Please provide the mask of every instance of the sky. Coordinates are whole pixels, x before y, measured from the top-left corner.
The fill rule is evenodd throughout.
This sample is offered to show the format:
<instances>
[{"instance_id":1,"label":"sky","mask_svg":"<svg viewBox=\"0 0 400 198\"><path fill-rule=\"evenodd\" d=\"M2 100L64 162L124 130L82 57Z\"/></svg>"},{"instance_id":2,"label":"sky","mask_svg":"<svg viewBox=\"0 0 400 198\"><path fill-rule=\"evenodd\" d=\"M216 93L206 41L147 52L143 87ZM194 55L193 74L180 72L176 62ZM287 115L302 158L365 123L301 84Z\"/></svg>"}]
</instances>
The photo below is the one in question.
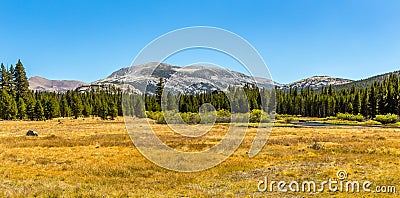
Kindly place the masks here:
<instances>
[{"instance_id":1,"label":"sky","mask_svg":"<svg viewBox=\"0 0 400 198\"><path fill-rule=\"evenodd\" d=\"M7 65L15 64L20 58L26 69L28 77L36 75L51 79L73 79L90 82L103 78L122 67L129 66L140 51L149 43L160 36L176 29L194 26L210 26L226 29L244 38L257 50L267 64L273 80L282 83L287 83L316 75L324 75L352 79L360 79L400 69L400 1L394 0L373 1L369 0L278 0L274 1L196 0L189 1L179 0L157 1L91 0L0 0L0 61ZM190 57L197 57L194 52L166 60L167 63L178 65L190 64ZM204 52L198 59L193 58L193 62L210 62ZM233 70L241 70L232 66Z\"/></svg>"}]
</instances>

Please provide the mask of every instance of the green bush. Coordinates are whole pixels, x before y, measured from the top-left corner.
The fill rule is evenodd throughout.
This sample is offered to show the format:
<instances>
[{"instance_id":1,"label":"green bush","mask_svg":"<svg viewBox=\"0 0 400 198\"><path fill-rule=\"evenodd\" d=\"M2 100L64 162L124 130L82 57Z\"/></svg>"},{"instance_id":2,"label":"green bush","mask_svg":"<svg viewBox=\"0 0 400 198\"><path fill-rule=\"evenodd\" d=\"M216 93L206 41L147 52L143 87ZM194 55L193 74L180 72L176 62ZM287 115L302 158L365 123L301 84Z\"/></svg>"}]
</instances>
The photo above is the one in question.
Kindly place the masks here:
<instances>
[{"instance_id":1,"label":"green bush","mask_svg":"<svg viewBox=\"0 0 400 198\"><path fill-rule=\"evenodd\" d=\"M210 123L214 123L216 120L216 111L209 111L211 112L206 112L198 114L200 115L201 119L200 123L203 124Z\"/></svg>"},{"instance_id":2,"label":"green bush","mask_svg":"<svg viewBox=\"0 0 400 198\"><path fill-rule=\"evenodd\" d=\"M219 123L230 123L231 119L231 113L227 110L222 109L222 110L217 111L216 116L216 122Z\"/></svg>"},{"instance_id":3,"label":"green bush","mask_svg":"<svg viewBox=\"0 0 400 198\"><path fill-rule=\"evenodd\" d=\"M249 122L253 123L257 123L260 122L261 118L261 117L263 113L261 110L257 109L253 109L250 113L250 115Z\"/></svg>"},{"instance_id":4,"label":"green bush","mask_svg":"<svg viewBox=\"0 0 400 198\"><path fill-rule=\"evenodd\" d=\"M158 112L146 111L147 117L156 121L156 123L162 124L166 124L168 120L168 122L172 124L181 124L185 123L190 124L194 124L203 123L201 124L209 123L213 123L214 121L217 123L231 123L231 113L226 110L218 110L220 111L209 112L203 113L200 117L200 114L196 113L187 112L183 113L172 111ZM237 113L232 117L236 120L232 120L233 122L242 123L248 122L253 123L270 123L271 119L267 113L261 110L255 109L248 113Z\"/></svg>"},{"instance_id":5,"label":"green bush","mask_svg":"<svg viewBox=\"0 0 400 198\"><path fill-rule=\"evenodd\" d=\"M276 114L275 119L280 120L291 115L286 114Z\"/></svg>"},{"instance_id":6,"label":"green bush","mask_svg":"<svg viewBox=\"0 0 400 198\"><path fill-rule=\"evenodd\" d=\"M236 114L232 115L232 120L233 118L232 122L237 123L248 123L249 121L249 113L234 113Z\"/></svg>"},{"instance_id":7,"label":"green bush","mask_svg":"<svg viewBox=\"0 0 400 198\"><path fill-rule=\"evenodd\" d=\"M150 111L146 112L147 117L156 121L156 123L161 124L166 124L168 120L169 124L181 124L185 123L190 124L196 124L200 123L201 119L199 114L187 112L188 113L180 113L172 111L159 112L155 112ZM168 117L167 121L164 116Z\"/></svg>"},{"instance_id":8,"label":"green bush","mask_svg":"<svg viewBox=\"0 0 400 198\"><path fill-rule=\"evenodd\" d=\"M360 122L364 120L364 117L360 114L355 115L348 113L339 113L335 116L339 119L345 120L356 121Z\"/></svg>"},{"instance_id":9,"label":"green bush","mask_svg":"<svg viewBox=\"0 0 400 198\"><path fill-rule=\"evenodd\" d=\"M293 117L287 117L284 119L286 123L289 123L297 121L299 119L297 119Z\"/></svg>"},{"instance_id":10,"label":"green bush","mask_svg":"<svg viewBox=\"0 0 400 198\"><path fill-rule=\"evenodd\" d=\"M374 120L382 123L383 124L396 123L398 120L398 116L395 114L389 114L391 113L384 115L376 115Z\"/></svg>"},{"instance_id":11,"label":"green bush","mask_svg":"<svg viewBox=\"0 0 400 198\"><path fill-rule=\"evenodd\" d=\"M180 114L176 111L165 111L164 114L164 118L165 122L161 122L164 120L160 119L159 122L160 123L166 124L165 123L167 122L171 124L181 124L185 123L182 119Z\"/></svg>"},{"instance_id":12,"label":"green bush","mask_svg":"<svg viewBox=\"0 0 400 198\"><path fill-rule=\"evenodd\" d=\"M268 114L264 112L261 117L261 118L260 122L263 123L271 123L272 121Z\"/></svg>"},{"instance_id":13,"label":"green bush","mask_svg":"<svg viewBox=\"0 0 400 198\"><path fill-rule=\"evenodd\" d=\"M151 119L156 120L156 112L150 111L146 111L146 117Z\"/></svg>"},{"instance_id":14,"label":"green bush","mask_svg":"<svg viewBox=\"0 0 400 198\"><path fill-rule=\"evenodd\" d=\"M201 120L200 115L196 113L187 112L185 113L180 113L181 116L184 122L188 124L198 124Z\"/></svg>"},{"instance_id":15,"label":"green bush","mask_svg":"<svg viewBox=\"0 0 400 198\"><path fill-rule=\"evenodd\" d=\"M146 115L147 117L156 121L156 123L165 124L166 122L164 118L163 113L161 112L146 111Z\"/></svg>"},{"instance_id":16,"label":"green bush","mask_svg":"<svg viewBox=\"0 0 400 198\"><path fill-rule=\"evenodd\" d=\"M267 123L271 122L271 120L267 113L261 110L257 109L253 109L250 113L249 122L254 123L259 123L259 122L263 123Z\"/></svg>"}]
</instances>

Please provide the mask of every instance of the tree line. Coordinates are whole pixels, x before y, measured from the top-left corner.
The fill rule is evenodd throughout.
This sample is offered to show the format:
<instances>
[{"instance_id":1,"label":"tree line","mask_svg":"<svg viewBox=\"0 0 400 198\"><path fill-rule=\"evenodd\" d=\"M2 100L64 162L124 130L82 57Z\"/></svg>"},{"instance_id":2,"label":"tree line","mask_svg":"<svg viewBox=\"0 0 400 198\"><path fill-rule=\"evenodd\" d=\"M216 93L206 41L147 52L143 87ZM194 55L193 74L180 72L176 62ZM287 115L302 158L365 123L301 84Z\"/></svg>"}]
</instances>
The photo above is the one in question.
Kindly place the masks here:
<instances>
[{"instance_id":1,"label":"tree line","mask_svg":"<svg viewBox=\"0 0 400 198\"><path fill-rule=\"evenodd\" d=\"M322 117L335 116L339 113L345 113L357 115L361 115L366 118L373 118L377 115L393 114L400 115L400 80L397 73L393 73L381 81L375 81L372 85L362 88L354 87L339 89L331 86L314 89L307 87L302 89L294 88L286 90L276 89L272 91L264 89L260 89L254 85L247 84L243 88L229 87L227 93L219 92L195 94L188 94L180 95L179 99L172 94L168 93L164 99L161 97L163 82L161 78L157 86L156 96L145 96L146 100L146 111L161 111L160 105L164 100L168 100L166 110L170 110L178 107L179 112L192 112L197 113L201 105L205 103L211 103L217 111L222 109L242 113L248 112L254 109L259 109L269 113L274 112L280 114L299 115L313 117ZM241 93L242 89L245 93Z\"/></svg>"},{"instance_id":2,"label":"tree line","mask_svg":"<svg viewBox=\"0 0 400 198\"><path fill-rule=\"evenodd\" d=\"M0 87L0 119L7 120L12 120L16 119L25 120L45 120L60 117L73 117L77 118L81 116L87 117L90 116L97 116L103 119L112 119L123 114L122 110L121 99L122 94L121 90L111 87L105 90L92 90L82 93L74 91L67 91L66 93L34 92L29 89L29 84L24 67L20 59L15 66L5 67L3 63L1 64Z\"/></svg>"},{"instance_id":3,"label":"tree line","mask_svg":"<svg viewBox=\"0 0 400 198\"><path fill-rule=\"evenodd\" d=\"M187 112L198 113L201 106L207 102L215 108L207 110L224 110L245 113L258 109L268 113L272 113L320 117L334 116L339 113L360 114L368 118L372 118L379 114L391 113L400 115L400 83L398 75L393 74L381 82L376 81L371 86L364 88L335 89L331 86L322 88L317 90L310 88L282 90L277 89L273 90L260 89L254 85L247 84L240 88L231 86L226 93L218 91L195 94L184 94L164 93L164 79L160 78L156 89L155 94L136 94L124 93L120 89L110 86L106 89L91 89L85 92L69 91L65 93L45 92L34 92L29 89L29 85L23 64L20 60L15 66L6 67L1 63L0 88L0 119L7 120L19 119L24 120L45 120L60 117L80 117L97 116L103 119L113 119L117 116L128 115L139 117L146 117L145 111L156 112L163 110L176 110L183 113Z\"/></svg>"},{"instance_id":4,"label":"tree line","mask_svg":"<svg viewBox=\"0 0 400 198\"><path fill-rule=\"evenodd\" d=\"M389 77L380 82L376 80L371 86L363 88L352 87L347 89L336 89L331 86L316 90L309 88L302 89L276 90L277 112L281 114L299 115L315 117L322 117L333 116L339 113L360 114L367 118L373 118L377 115L382 114L393 114L400 115L400 87L399 76L396 74L391 74Z\"/></svg>"},{"instance_id":5,"label":"tree line","mask_svg":"<svg viewBox=\"0 0 400 198\"><path fill-rule=\"evenodd\" d=\"M214 110L224 110L233 111L236 113L246 113L254 109L259 109L270 113L275 110L274 107L274 90L260 89L256 85L247 84L242 87L229 86L225 92L221 91L205 92L194 94L180 94L178 95L170 92L164 93L164 80L160 78L154 95L150 95L148 94L144 96L145 100L145 107L146 111L151 111L155 112L165 110L176 110L183 113L187 112L198 113L201 106L207 103L214 107ZM213 109L205 109L210 111ZM163 105L164 109L161 109Z\"/></svg>"}]
</instances>

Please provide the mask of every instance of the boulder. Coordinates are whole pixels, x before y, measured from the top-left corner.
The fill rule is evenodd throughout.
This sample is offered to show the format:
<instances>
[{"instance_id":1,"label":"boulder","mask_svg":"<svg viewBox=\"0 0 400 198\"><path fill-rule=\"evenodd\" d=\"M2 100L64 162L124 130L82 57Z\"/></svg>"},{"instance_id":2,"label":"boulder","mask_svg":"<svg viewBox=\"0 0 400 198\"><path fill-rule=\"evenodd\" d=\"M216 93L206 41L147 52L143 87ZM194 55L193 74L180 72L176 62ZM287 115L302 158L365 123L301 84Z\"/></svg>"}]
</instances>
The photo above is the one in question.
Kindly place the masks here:
<instances>
[{"instance_id":1,"label":"boulder","mask_svg":"<svg viewBox=\"0 0 400 198\"><path fill-rule=\"evenodd\" d=\"M38 133L37 132L32 130L28 130L26 134L26 136L38 136Z\"/></svg>"}]
</instances>

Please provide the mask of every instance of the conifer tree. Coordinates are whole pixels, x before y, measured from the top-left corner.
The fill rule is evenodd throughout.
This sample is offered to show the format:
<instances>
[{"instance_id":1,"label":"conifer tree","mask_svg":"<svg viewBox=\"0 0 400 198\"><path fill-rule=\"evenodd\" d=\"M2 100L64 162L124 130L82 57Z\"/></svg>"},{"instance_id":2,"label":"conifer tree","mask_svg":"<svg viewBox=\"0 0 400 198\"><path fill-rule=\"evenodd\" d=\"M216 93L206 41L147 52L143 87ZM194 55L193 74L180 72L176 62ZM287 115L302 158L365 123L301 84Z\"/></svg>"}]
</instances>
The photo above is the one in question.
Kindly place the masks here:
<instances>
[{"instance_id":1,"label":"conifer tree","mask_svg":"<svg viewBox=\"0 0 400 198\"><path fill-rule=\"evenodd\" d=\"M82 114L84 117L88 117L90 116L92 112L92 108L90 104L89 103L85 103L83 106Z\"/></svg>"},{"instance_id":2,"label":"conifer tree","mask_svg":"<svg viewBox=\"0 0 400 198\"><path fill-rule=\"evenodd\" d=\"M52 97L50 97L45 101L44 110L44 115L47 120L49 120L55 118L59 116L59 105L57 103L56 99Z\"/></svg>"},{"instance_id":3,"label":"conifer tree","mask_svg":"<svg viewBox=\"0 0 400 198\"><path fill-rule=\"evenodd\" d=\"M140 95L139 95L134 98L134 115L139 118L143 118L147 115L145 115L144 102L144 96Z\"/></svg>"},{"instance_id":4,"label":"conifer tree","mask_svg":"<svg viewBox=\"0 0 400 198\"><path fill-rule=\"evenodd\" d=\"M16 99L22 98L25 100L27 100L27 96L29 91L29 83L27 79L25 69L23 65L19 59L18 62L15 67L14 76L16 95Z\"/></svg>"},{"instance_id":5,"label":"conifer tree","mask_svg":"<svg viewBox=\"0 0 400 198\"><path fill-rule=\"evenodd\" d=\"M177 100L175 96L170 92L168 92L166 99L166 105L167 105L166 109L169 110L177 110L178 108Z\"/></svg>"},{"instance_id":6,"label":"conifer tree","mask_svg":"<svg viewBox=\"0 0 400 198\"><path fill-rule=\"evenodd\" d=\"M108 112L109 108L107 103L103 103L103 106L102 104L99 110L99 114L98 116L104 120L107 119L108 115Z\"/></svg>"},{"instance_id":7,"label":"conifer tree","mask_svg":"<svg viewBox=\"0 0 400 198\"><path fill-rule=\"evenodd\" d=\"M18 114L17 115L18 119L22 120L25 119L26 115L26 106L24 100L21 98L20 98L17 103Z\"/></svg>"},{"instance_id":8,"label":"conifer tree","mask_svg":"<svg viewBox=\"0 0 400 198\"><path fill-rule=\"evenodd\" d=\"M15 70L13 66L14 65L11 65L9 70L8 77L9 75L8 82L8 87L9 85L8 91L10 95L14 98L16 97L16 92L15 81L14 76Z\"/></svg>"},{"instance_id":9,"label":"conifer tree","mask_svg":"<svg viewBox=\"0 0 400 198\"><path fill-rule=\"evenodd\" d=\"M156 111L161 111L161 101L164 88L164 82L163 78L159 78L159 81L156 86L157 86L155 91L156 99L155 97L156 101L155 102L157 103L156 107Z\"/></svg>"},{"instance_id":10,"label":"conifer tree","mask_svg":"<svg viewBox=\"0 0 400 198\"><path fill-rule=\"evenodd\" d=\"M75 119L76 119L82 114L82 110L83 108L81 99L79 98L77 94L73 94L71 104L71 109Z\"/></svg>"},{"instance_id":11,"label":"conifer tree","mask_svg":"<svg viewBox=\"0 0 400 198\"><path fill-rule=\"evenodd\" d=\"M66 96L64 93L61 97L61 100L59 105L60 107L59 106L60 110L60 113L62 117L69 117L70 115L70 110L71 112L69 105L68 107L68 102L66 98Z\"/></svg>"},{"instance_id":12,"label":"conifer tree","mask_svg":"<svg viewBox=\"0 0 400 198\"><path fill-rule=\"evenodd\" d=\"M17 114L17 108L16 103L13 97L9 95L5 89L2 89L0 93L0 114L2 119L9 120L15 119Z\"/></svg>"},{"instance_id":13,"label":"conifer tree","mask_svg":"<svg viewBox=\"0 0 400 198\"><path fill-rule=\"evenodd\" d=\"M27 105L26 104L27 108L26 106L26 112L28 119L33 121L35 118L35 106L36 102L34 98L32 97L28 97L28 99L26 103ZM23 100L22 98L19 99Z\"/></svg>"},{"instance_id":14,"label":"conifer tree","mask_svg":"<svg viewBox=\"0 0 400 198\"><path fill-rule=\"evenodd\" d=\"M111 101L108 106L109 106L109 111L108 109L109 115L111 117L111 121L112 120L116 119L114 118L118 116L118 111L117 107L113 101Z\"/></svg>"},{"instance_id":15,"label":"conifer tree","mask_svg":"<svg viewBox=\"0 0 400 198\"><path fill-rule=\"evenodd\" d=\"M44 113L44 109L40 101L41 100L37 100L35 105L34 108L34 118L35 120L40 121L45 120Z\"/></svg>"},{"instance_id":16,"label":"conifer tree","mask_svg":"<svg viewBox=\"0 0 400 198\"><path fill-rule=\"evenodd\" d=\"M9 81L9 74L3 63L1 63L1 74L0 78L1 76L0 83L0 88L5 90L8 91L9 87L8 83Z\"/></svg>"}]
</instances>

